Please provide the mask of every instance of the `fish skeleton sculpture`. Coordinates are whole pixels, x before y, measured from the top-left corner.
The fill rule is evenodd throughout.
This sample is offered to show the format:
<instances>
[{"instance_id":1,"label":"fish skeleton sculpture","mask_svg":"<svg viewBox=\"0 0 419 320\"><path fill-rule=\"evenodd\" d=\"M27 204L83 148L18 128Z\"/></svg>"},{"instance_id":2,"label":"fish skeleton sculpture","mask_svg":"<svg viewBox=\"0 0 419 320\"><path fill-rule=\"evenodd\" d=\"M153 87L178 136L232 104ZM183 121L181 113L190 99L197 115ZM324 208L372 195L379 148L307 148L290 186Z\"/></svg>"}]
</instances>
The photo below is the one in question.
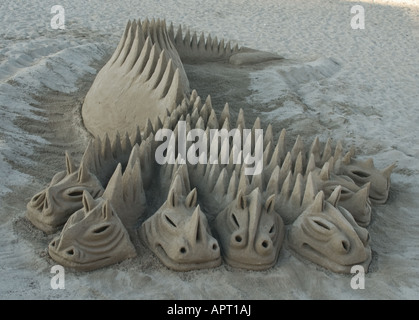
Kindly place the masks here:
<instances>
[{"instance_id":1,"label":"fish skeleton sculpture","mask_svg":"<svg viewBox=\"0 0 419 320\"><path fill-rule=\"evenodd\" d=\"M275 144L272 126L268 125L262 137L255 135L263 127L258 117L250 130L246 128L245 112L241 109L235 122L232 118L227 103L219 116L213 107L210 96L204 101L195 90L189 91L189 82L182 62L199 60L220 61L236 65L243 65L283 59L277 55L247 48L232 47L215 38L186 34L179 28L176 34L171 24L167 30L164 20L129 22L118 46L111 58L98 74L84 101L82 114L85 125L94 137L87 147L78 171L70 157L66 156L67 170L56 175L46 189L32 198L28 205L27 217L37 227L46 232L56 232L64 225L60 235L49 245L50 256L56 261L80 270L92 270L136 256L135 244L138 237L167 267L180 271L216 267L223 261L235 267L256 270L264 270L276 264L285 234L285 223L291 227L288 236L291 248L304 257L336 272L348 272L351 264L364 264L367 268L370 261L369 236L366 228L371 220L371 203L384 203L388 196L392 166L382 171L375 168L371 160L361 162L355 159L353 150L343 153L342 143L338 142L333 154L331 139L322 148L317 137L307 150L299 135L291 148L287 149L286 131L282 130ZM234 164L233 159L244 157L245 144L250 141L250 154L263 153L262 172L249 177L244 171L250 166L245 160ZM191 140L181 146L181 137L198 129L205 133L199 151ZM184 149L191 150L197 162L183 164L180 155ZM146 195L153 190L158 190L159 205L152 204ZM224 130L232 135L211 137L211 129ZM157 152L162 150L167 164L158 164L155 160ZM217 163L211 163L211 148L221 152ZM164 128L174 134L164 142L160 134ZM233 143L236 137L246 137L239 146ZM63 197L62 194L74 194L71 190L77 190L77 197ZM320 237L315 231L324 226Z\"/></svg>"}]
</instances>

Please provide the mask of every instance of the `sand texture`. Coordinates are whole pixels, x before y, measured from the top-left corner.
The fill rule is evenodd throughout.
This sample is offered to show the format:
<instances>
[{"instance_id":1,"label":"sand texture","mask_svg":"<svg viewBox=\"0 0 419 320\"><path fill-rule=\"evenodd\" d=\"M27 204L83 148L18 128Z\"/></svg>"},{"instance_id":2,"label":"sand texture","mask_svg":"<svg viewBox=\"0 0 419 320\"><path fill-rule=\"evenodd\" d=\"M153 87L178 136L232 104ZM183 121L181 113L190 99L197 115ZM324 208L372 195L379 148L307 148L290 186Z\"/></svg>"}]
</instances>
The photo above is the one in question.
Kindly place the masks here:
<instances>
[{"instance_id":1,"label":"sand texture","mask_svg":"<svg viewBox=\"0 0 419 320\"><path fill-rule=\"evenodd\" d=\"M51 29L51 2L42 0L17 2L5 0L0 5L0 186L0 299L419 299L419 216L419 132L416 127L419 122L419 3L415 1L369 1L361 2L313 0L305 1L184 1L179 6L177 1L127 0L104 4L101 0L83 1L59 1L65 10L65 30ZM48 254L48 245L59 233L46 234L33 226L25 217L26 203L49 183L54 174L66 169L65 150L79 162L91 136L84 126L81 110L85 97L97 74L114 52L128 19L162 18L196 32L227 39L240 45L273 53L285 59L254 65L236 65L210 61L203 63L192 59L183 65L191 88L196 89L202 98L210 94L215 111L220 115L227 101L234 120L242 107L250 127L259 116L264 127L271 122L275 139L285 127L290 148L299 134L308 148L316 135L324 143L329 137L334 141L342 140L346 149L354 146L358 159L374 158L375 167L384 168L396 162L388 202L372 206L371 223L367 228L370 234L371 262L363 290L351 289L351 274L334 273L306 260L294 252L285 237L276 265L266 271L249 271L223 264L213 268L178 273L168 268L144 244L138 243L137 256L108 267L86 272L65 270L65 290L51 289L51 268L57 264ZM365 10L365 30L351 29L351 6L361 4Z\"/></svg>"}]
</instances>

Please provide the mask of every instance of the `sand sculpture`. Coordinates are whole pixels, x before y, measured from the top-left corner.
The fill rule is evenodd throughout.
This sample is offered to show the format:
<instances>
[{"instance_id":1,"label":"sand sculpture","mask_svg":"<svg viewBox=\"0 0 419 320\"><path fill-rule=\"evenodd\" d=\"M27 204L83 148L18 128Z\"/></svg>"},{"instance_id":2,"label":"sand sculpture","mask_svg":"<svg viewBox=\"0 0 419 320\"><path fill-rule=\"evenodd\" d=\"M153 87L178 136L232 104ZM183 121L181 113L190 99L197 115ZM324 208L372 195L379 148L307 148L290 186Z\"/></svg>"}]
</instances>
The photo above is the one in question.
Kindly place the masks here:
<instances>
[{"instance_id":1,"label":"sand sculpture","mask_svg":"<svg viewBox=\"0 0 419 320\"><path fill-rule=\"evenodd\" d=\"M225 46L224 40L201 37L198 43L196 32L191 39L189 30L182 37L182 30L180 26L175 37L172 24L167 31L165 20L151 20L129 22L119 44L112 57L100 71L85 98L82 111L83 118L87 129L95 136L102 136L106 133L115 134L117 128L123 128L130 133L134 132L136 126L145 127L147 118L152 119L171 111L189 95L189 83L181 59L193 60L230 61L234 64L247 64L283 58L274 54L246 48L231 47L229 43ZM143 108L137 108L140 100Z\"/></svg>"},{"instance_id":2,"label":"sand sculpture","mask_svg":"<svg viewBox=\"0 0 419 320\"><path fill-rule=\"evenodd\" d=\"M121 162L117 167L101 197L95 199L85 189L81 200L82 208L71 215L59 235L49 244L49 253L52 258L64 266L86 271L106 266L136 256L136 251L132 242L136 237L135 225L145 214L147 204L142 179L139 147L137 143L132 149L130 157L123 174Z\"/></svg>"},{"instance_id":3,"label":"sand sculpture","mask_svg":"<svg viewBox=\"0 0 419 320\"><path fill-rule=\"evenodd\" d=\"M66 171L58 172L52 179L48 187L34 196L27 205L27 218L38 228L47 233L54 233L65 224L68 218L77 210L82 209L82 201L83 193L87 192L94 198L101 196L104 191L102 185L95 175L91 174L83 160L78 170L76 167L70 155L66 152Z\"/></svg>"},{"instance_id":4,"label":"sand sculpture","mask_svg":"<svg viewBox=\"0 0 419 320\"><path fill-rule=\"evenodd\" d=\"M196 188L190 191L180 174L176 174L172 186L169 191L167 199L157 212L144 222L139 233L143 240L165 265L173 269L183 271L205 268L216 267L221 264L221 258L219 245L217 241L211 234L207 219L197 204L197 193Z\"/></svg>"},{"instance_id":5,"label":"sand sculpture","mask_svg":"<svg viewBox=\"0 0 419 320\"><path fill-rule=\"evenodd\" d=\"M208 134L210 129L238 129L235 134L242 134L246 128L245 113L241 108L236 120L232 119L227 103L219 115L213 107L210 96L203 100L194 89L189 93L189 84L181 62L203 59L239 64L264 62L282 57L250 49L234 47L215 38L193 35L188 30L184 37L180 27L175 35L172 24L167 31L165 21L129 22L115 53L100 72L86 97L82 114L87 128L94 136L86 149L78 170L70 157L66 155L67 170L54 176L49 187L29 201L27 217L34 225L45 232L54 232L65 223L61 233L49 246L50 256L59 263L80 270L93 270L136 256L138 238L169 268L180 271L217 267L223 262L234 267L255 270L264 270L276 265L283 241L288 241L290 248L300 256L335 272L350 272L351 265L362 264L367 269L372 258L367 227L371 220L371 203L386 203L393 165L381 171L375 168L371 160L361 162L355 158L354 149L344 153L342 143L338 142L334 150L330 139L323 145L317 137L308 149L299 135L291 149L287 148L286 131L282 130L276 142L271 124L267 126L263 137L256 137L255 131L262 128L260 118L256 119L251 129L252 153L263 152L263 171L250 177L244 173L249 164L229 162L208 163L211 146L216 146L230 161L238 154L243 156L244 148L207 135L204 157L207 163L182 163L178 141L182 122L187 133L197 128ZM155 138L160 129L171 129L174 134L167 150L168 163L161 165L155 161L156 150L165 142ZM112 107L115 112L110 118L103 117ZM135 107L134 114L122 121L128 112ZM106 92L104 100L99 95Z\"/></svg>"},{"instance_id":6,"label":"sand sculpture","mask_svg":"<svg viewBox=\"0 0 419 320\"><path fill-rule=\"evenodd\" d=\"M215 220L215 228L224 253L224 258L227 263L232 266L246 269L257 270L265 270L275 265L281 248L284 235L284 225L281 218L274 210L275 195L270 196L264 204L260 189L256 188L246 198L240 189L235 200L224 210L218 214Z\"/></svg>"},{"instance_id":7,"label":"sand sculpture","mask_svg":"<svg viewBox=\"0 0 419 320\"><path fill-rule=\"evenodd\" d=\"M390 186L390 177L392 172L395 167L395 163L382 170L375 168L372 157L364 161L357 160L353 158L353 151L349 151L345 156L338 159L336 166L335 172L339 174L347 176L352 179L356 184L361 185L368 183L371 184L369 196L371 201L377 204L384 204L388 198Z\"/></svg>"},{"instance_id":8,"label":"sand sculpture","mask_svg":"<svg viewBox=\"0 0 419 320\"><path fill-rule=\"evenodd\" d=\"M49 245L49 254L57 262L66 267L71 267L83 271L88 271L110 265L132 257L136 257L136 252L135 248L131 242L128 234L121 221L118 217L109 201L101 198L94 200L89 193L84 192L83 199L83 208L72 215L65 225L60 235L53 240Z\"/></svg>"},{"instance_id":9,"label":"sand sculpture","mask_svg":"<svg viewBox=\"0 0 419 320\"><path fill-rule=\"evenodd\" d=\"M335 272L349 273L352 265L362 265L366 270L371 260L371 250L369 246L369 235L367 230L357 225L350 213L344 208L337 208L338 199L342 188L338 186L327 201L324 200L324 194L321 190L317 195L313 203L302 213L292 225L289 234L289 245L297 252L311 261Z\"/></svg>"},{"instance_id":10,"label":"sand sculpture","mask_svg":"<svg viewBox=\"0 0 419 320\"><path fill-rule=\"evenodd\" d=\"M171 111L182 101L189 89L188 81L178 54L168 37L164 21L154 21L141 24L135 21L128 23L123 36L114 54L105 66L100 71L85 98L82 113L87 128L96 136L105 133L116 134L115 128L127 128L129 132L133 132L137 125L144 127L146 119L164 114L167 110ZM140 111L136 106L140 100L143 106ZM127 122L127 118L133 120Z\"/></svg>"}]
</instances>

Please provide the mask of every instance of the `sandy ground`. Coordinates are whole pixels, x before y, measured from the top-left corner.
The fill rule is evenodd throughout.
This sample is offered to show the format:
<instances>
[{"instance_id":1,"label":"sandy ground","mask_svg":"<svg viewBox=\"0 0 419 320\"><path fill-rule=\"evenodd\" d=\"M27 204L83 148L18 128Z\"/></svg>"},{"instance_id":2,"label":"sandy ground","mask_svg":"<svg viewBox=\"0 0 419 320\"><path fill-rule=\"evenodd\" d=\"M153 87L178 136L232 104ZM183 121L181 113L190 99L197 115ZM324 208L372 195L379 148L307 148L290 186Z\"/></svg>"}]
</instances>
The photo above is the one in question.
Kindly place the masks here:
<instances>
[{"instance_id":1,"label":"sandy ground","mask_svg":"<svg viewBox=\"0 0 419 320\"><path fill-rule=\"evenodd\" d=\"M175 1L141 1L127 0L103 5L102 1L60 1L66 12L66 30L53 30L50 26L52 1L3 1L0 7L0 190L0 299L419 299L419 197L419 133L417 127L419 120L419 4L415 1L348 2L311 0L307 1L184 1L181 6ZM47 246L52 238L33 227L24 217L26 204L33 195L44 187L55 173L64 168L64 151L68 150L79 160L89 138L83 126L80 110L85 95L96 74L112 52L128 18L160 17L205 33L236 41L240 44L281 54L286 59L280 63L264 65L254 68L235 68L218 64L185 65L191 85L204 97L211 93L214 107L220 112L227 100L235 114L242 107L250 124L259 115L263 124L272 123L277 134L283 128L287 128L290 145L299 133L308 145L317 134L323 142L329 137L343 140L346 146L354 145L360 158L373 157L377 167L385 167L395 161L398 165L393 174L390 197L387 204L373 207L373 219L369 228L373 257L363 290L353 290L350 285L352 275L335 274L298 257L284 244L275 267L262 273L235 269L224 264L214 269L189 272L175 272L168 269L147 249L140 247L138 257L104 269L85 273L66 270L64 290L53 290L50 285L52 266L56 264L48 257ZM350 7L360 3L365 9L365 30L352 30Z\"/></svg>"}]
</instances>

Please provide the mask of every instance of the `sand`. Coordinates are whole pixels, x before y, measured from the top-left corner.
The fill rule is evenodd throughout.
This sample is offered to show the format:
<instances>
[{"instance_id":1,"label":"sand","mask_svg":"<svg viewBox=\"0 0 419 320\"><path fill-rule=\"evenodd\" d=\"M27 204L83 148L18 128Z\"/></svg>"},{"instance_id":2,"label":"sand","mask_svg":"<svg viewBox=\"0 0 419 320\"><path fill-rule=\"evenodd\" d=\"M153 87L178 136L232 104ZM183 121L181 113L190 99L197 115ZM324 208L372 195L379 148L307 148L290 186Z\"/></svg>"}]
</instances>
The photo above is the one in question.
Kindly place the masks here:
<instances>
[{"instance_id":1,"label":"sand","mask_svg":"<svg viewBox=\"0 0 419 320\"><path fill-rule=\"evenodd\" d=\"M419 299L419 197L419 132L416 127L419 120L419 5L418 1L372 1L358 2L309 0L305 1L182 1L142 1L126 0L104 5L102 1L60 1L66 12L65 30L53 30L50 25L52 2L42 0L17 2L5 0L0 7L0 299ZM47 185L54 174L65 168L64 153L66 149L79 160L89 138L80 115L83 99L97 72L113 52L128 19L159 17L198 31L235 41L242 45L276 53L286 57L282 63L240 68L208 63L185 66L192 88L196 88L201 96L211 95L214 106L219 113L227 101L234 115L242 107L250 124L258 115L265 126L271 122L277 135L285 127L291 144L299 133L308 145L317 134L322 141L343 139L345 146L354 145L360 158L373 157L377 167L383 168L396 161L389 201L384 205L373 207L372 222L369 228L373 257L363 290L353 290L350 284L352 276L332 273L297 256L284 244L274 268L260 272L236 269L223 264L218 268L188 272L177 272L167 269L147 248L140 248L138 257L106 268L90 272L65 271L65 290L51 289L51 267L57 264L48 256L47 247L54 235L48 236L35 228L24 218L26 204L33 195ZM365 30L352 30L350 7L359 3L365 8Z\"/></svg>"}]
</instances>

